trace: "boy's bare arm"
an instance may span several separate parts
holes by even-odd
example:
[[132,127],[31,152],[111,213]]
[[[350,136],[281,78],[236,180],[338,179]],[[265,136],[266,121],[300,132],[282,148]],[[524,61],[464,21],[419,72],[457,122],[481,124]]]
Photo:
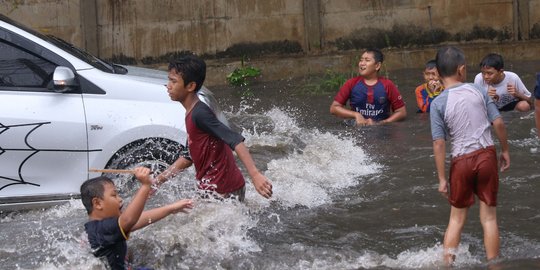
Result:
[[155,178],[154,183],[158,186],[162,184],[168,180],[169,178],[173,177],[183,170],[187,168],[192,165],[192,161],[189,160],[183,157],[180,157],[168,168],[156,177]]
[[493,126],[501,147],[501,153],[499,162],[500,164],[500,168],[501,172],[502,172],[508,169],[510,165],[509,148],[507,138],[507,134],[505,126],[503,121],[501,117],[500,117],[493,121]]
[[128,233],[132,230],[132,228],[137,222],[144,208],[145,203],[151,190],[151,185],[152,181],[150,175],[150,169],[143,167],[138,167],[134,169],[136,178],[140,181],[141,185],[139,189],[133,197],[131,203],[127,207],[125,211],[123,211],[119,218],[119,223],[122,228],[123,232]]
[[235,146],[235,151],[247,170],[258,193],[266,198],[270,198],[272,195],[272,185],[270,181],[263,175],[259,171],[256,167],[254,162],[247,148],[243,142],[242,142]]
[[132,227],[131,231],[134,231],[140,229],[160,220],[165,217],[171,214],[174,214],[179,212],[183,212],[187,213],[186,209],[190,209],[193,208],[193,204],[192,200],[188,199],[183,199],[171,204],[162,207],[156,208],[142,212],[142,213],[137,223]]
[[357,125],[361,125],[368,124],[365,122],[367,122],[365,118],[358,112],[345,108],[344,105],[343,105],[336,101],[333,101],[330,107],[330,113],[333,115],[343,118],[350,118],[355,119]]
[[407,113],[406,112],[406,107],[404,106],[394,111],[394,112],[390,117],[382,121],[384,123],[388,123],[393,122],[400,121],[406,118]]
[[448,196],[447,181],[445,173],[445,166],[446,150],[445,139],[438,139],[433,141],[433,146],[435,162],[439,183],[438,191],[445,196]]

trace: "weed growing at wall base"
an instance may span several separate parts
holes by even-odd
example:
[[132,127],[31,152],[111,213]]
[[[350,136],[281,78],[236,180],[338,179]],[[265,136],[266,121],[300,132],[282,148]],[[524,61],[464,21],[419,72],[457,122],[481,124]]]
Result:
[[261,74],[261,70],[257,68],[250,66],[243,66],[239,68],[236,68],[235,70],[226,76],[227,80],[231,85],[236,86],[247,86],[249,83],[249,79],[252,78],[259,76]]

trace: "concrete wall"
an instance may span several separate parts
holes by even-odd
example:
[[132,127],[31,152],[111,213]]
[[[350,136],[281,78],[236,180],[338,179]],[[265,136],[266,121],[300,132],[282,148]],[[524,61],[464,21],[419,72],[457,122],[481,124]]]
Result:
[[325,40],[330,41],[349,34],[356,30],[371,27],[382,29],[390,29],[395,25],[405,25],[410,24],[428,28],[432,26],[445,29],[452,33],[469,30],[474,25],[492,27],[496,29],[501,29],[505,27],[512,28],[513,8],[513,0],[442,0],[432,1],[378,0],[368,1],[346,0],[322,0],[322,11],[324,20]]
[[[437,31],[444,31],[448,42],[464,45],[471,42],[451,41],[452,35],[472,36],[473,42],[483,48],[482,52],[490,50],[510,50],[504,52],[507,57],[537,58],[540,34],[540,0],[292,0],[57,0],[1,0],[0,13],[44,33],[58,36],[103,58],[122,56],[137,64],[146,63],[144,59],[155,58],[154,63],[166,63],[166,57],[184,51],[191,51],[201,55],[207,55],[210,65],[215,67],[214,72],[228,72],[240,65],[239,56],[251,49],[251,62],[282,45],[272,43],[286,40],[299,48],[285,60],[282,55],[258,60],[264,66],[263,73],[268,79],[300,73],[321,72],[328,68],[347,70],[354,66],[359,48],[348,49],[340,47],[340,43],[353,43],[363,36],[383,33],[386,43],[386,66],[390,68],[411,67],[420,67],[434,51],[434,46],[417,43],[415,38],[419,40]],[[482,40],[482,31],[508,34],[509,39],[495,40]],[[394,49],[406,31],[421,32],[407,44],[401,44],[399,50]],[[237,48],[236,57],[225,61],[219,58],[242,43],[248,45]],[[532,37],[539,38],[528,44],[519,43]],[[480,33],[471,33],[474,26],[481,27]],[[536,24],[538,34],[532,32]]]
[[157,56],[171,52],[187,50],[200,54],[213,54],[225,50],[233,44],[245,42],[263,42],[286,39],[291,40],[303,40],[303,10],[302,1],[275,0],[265,1],[239,0],[196,0],[161,1],[133,0],[129,1],[97,0],[98,11],[99,41],[100,55],[109,56],[121,52],[128,56],[139,58],[146,56]]
[[407,0],[372,0],[368,1],[348,0],[162,0],[158,1],[142,0],[3,0],[0,9],[1,13],[43,32],[53,34],[96,53],[105,58],[121,54],[138,60],[147,57],[155,57],[173,52],[192,51],[196,53],[213,55],[226,50],[235,44],[248,43],[260,43],[287,40],[298,43],[305,53],[336,50],[335,41],[340,38],[345,38],[360,34],[368,29],[390,30],[395,27],[413,25],[425,29],[440,28],[452,34],[471,31],[472,26],[489,27],[496,31],[509,31],[515,39],[527,39],[529,30],[536,23],[540,23],[540,12],[535,12],[540,6],[540,0]]

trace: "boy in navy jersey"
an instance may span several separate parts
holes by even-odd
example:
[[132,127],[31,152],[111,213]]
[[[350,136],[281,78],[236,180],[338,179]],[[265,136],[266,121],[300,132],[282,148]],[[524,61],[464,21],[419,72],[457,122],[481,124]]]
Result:
[[[361,126],[390,123],[403,120],[406,116],[406,108],[401,95],[395,84],[387,78],[378,75],[382,65],[384,57],[381,51],[377,49],[367,49],[362,55],[358,64],[359,76],[347,80],[337,93],[330,107],[330,113],[341,118],[350,119],[354,119],[357,126]],[[350,108],[345,106],[348,101]]]
[[243,201],[245,194],[245,181],[233,155],[233,149],[246,168],[258,193],[266,198],[270,198],[272,194],[272,184],[257,168],[244,142],[244,138],[219,121],[211,108],[199,100],[197,93],[201,88],[206,76],[206,63],[195,55],[188,55],[170,63],[167,90],[172,101],[180,101],[186,111],[185,121],[188,138],[186,144],[187,151],[182,152],[180,158],[161,174],[156,177],[156,185],[159,185],[182,170],[194,164],[199,189],[217,196],[224,198],[235,196],[238,200]]
[[175,203],[143,212],[144,206],[151,190],[151,185],[152,181],[149,174],[150,172],[149,168],[139,167],[134,169],[135,176],[140,181],[141,186],[126,209],[122,211],[122,200],[119,196],[112,180],[103,176],[94,178],[87,180],[80,187],[81,199],[87,211],[90,220],[84,225],[93,254],[97,257],[106,259],[111,269],[129,269],[129,262],[127,258],[127,247],[126,240],[128,239],[130,232],[140,229],[169,215],[175,213],[182,211],[187,208],[192,208],[192,200],[180,200]]

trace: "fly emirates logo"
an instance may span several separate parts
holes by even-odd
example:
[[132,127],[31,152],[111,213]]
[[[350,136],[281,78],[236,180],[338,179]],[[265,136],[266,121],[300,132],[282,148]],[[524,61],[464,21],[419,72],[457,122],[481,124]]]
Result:
[[376,109],[376,106],[373,104],[366,104],[366,108],[364,109],[362,109],[358,107],[356,108],[357,112],[358,112],[364,116],[367,116],[374,117],[384,112],[384,110],[382,109]]

